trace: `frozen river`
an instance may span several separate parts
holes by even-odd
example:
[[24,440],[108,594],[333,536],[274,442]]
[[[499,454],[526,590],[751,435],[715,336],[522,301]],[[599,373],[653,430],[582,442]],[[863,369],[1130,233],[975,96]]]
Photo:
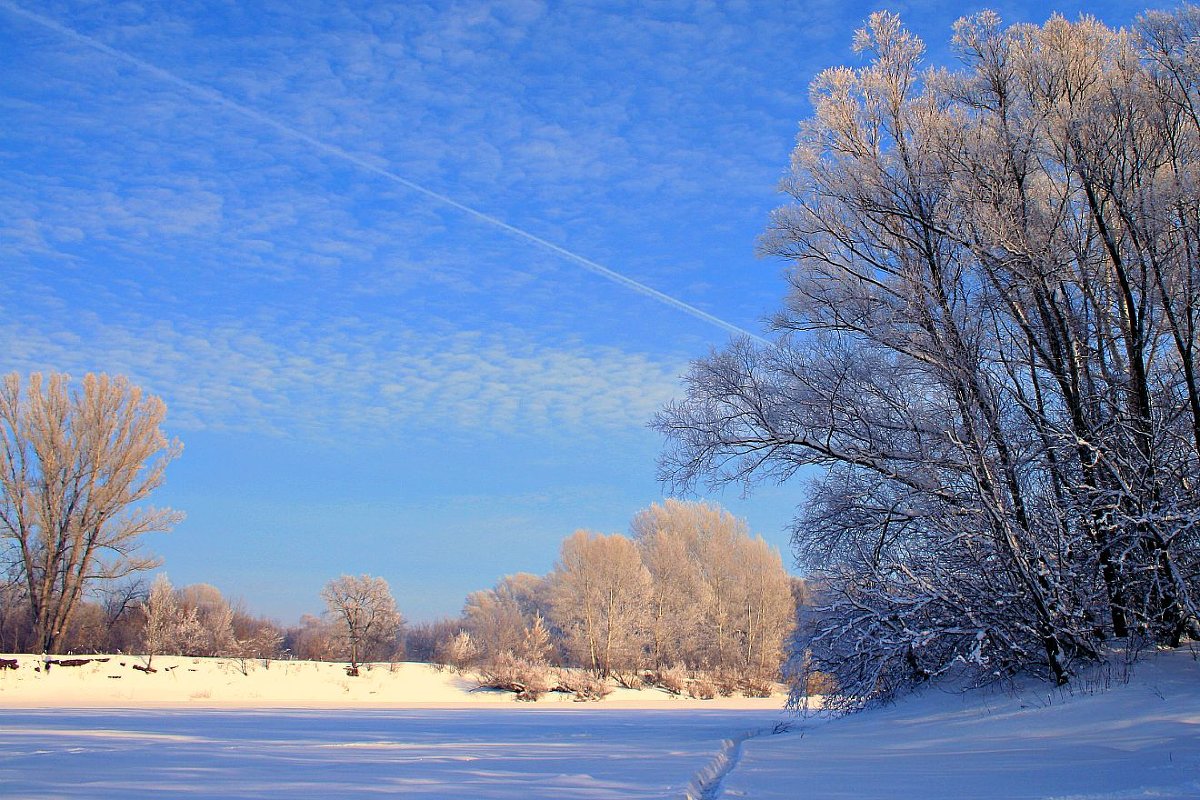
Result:
[[506,710],[264,710],[11,710],[0,716],[0,796],[7,798],[129,798],[152,797],[219,798],[311,797],[318,798],[377,797],[510,799],[680,798],[697,793],[698,779],[719,769],[723,752],[745,733],[766,731],[788,717],[783,712],[705,711],[540,710],[526,708]]

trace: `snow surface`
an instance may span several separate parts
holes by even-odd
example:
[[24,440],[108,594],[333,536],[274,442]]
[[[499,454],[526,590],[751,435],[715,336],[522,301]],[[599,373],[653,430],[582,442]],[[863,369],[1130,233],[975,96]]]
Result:
[[1132,679],[1123,684],[1113,675],[1123,670],[1103,668],[1069,692],[1027,684],[1020,693],[950,693],[932,688],[891,706],[828,722],[801,719],[787,736],[750,738],[742,746],[739,760],[721,784],[720,798],[855,800],[893,798],[999,800],[1132,800],[1136,798],[1200,798],[1200,665],[1191,651],[1160,653],[1135,666]]
[[[831,800],[835,798],[1113,800],[1141,798],[1200,798],[1200,662],[1185,650],[1155,655],[1138,666],[1127,684],[1117,678],[1122,669],[1100,670],[1068,692],[1030,683],[1019,692],[961,693],[930,689],[887,707],[839,719],[795,718],[773,708],[713,710],[697,701],[662,701],[640,691],[642,709],[591,703],[516,704],[502,696],[467,693],[472,708],[372,708],[373,703],[400,703],[406,692],[393,684],[387,700],[344,701],[359,708],[281,708],[277,699],[236,701],[256,708],[187,707],[191,701],[156,708],[144,697],[126,699],[123,708],[67,708],[77,701],[34,700],[28,685],[47,687],[27,676],[20,692],[12,671],[0,675],[0,772],[0,798],[210,798],[398,796],[489,799],[728,798]],[[415,668],[413,686],[440,685],[449,698],[465,694],[447,674]],[[98,698],[104,670],[96,677],[54,678],[92,685],[69,696]],[[277,682],[300,681],[303,669],[289,679],[280,661],[267,670]],[[219,686],[205,699],[209,705],[235,705]]]
[[[364,665],[358,677],[348,677],[342,664],[323,662],[275,660],[267,664],[254,660],[158,656],[153,659],[153,675],[137,670],[146,663],[142,657],[123,655],[84,657],[90,662],[81,666],[52,666],[49,671],[41,670],[41,657],[27,654],[0,657],[18,660],[17,670],[0,670],[0,707],[144,707],[148,706],[231,707],[366,707],[399,708],[557,707],[574,708],[581,705],[566,693],[549,693],[533,704],[517,702],[513,693],[481,690],[471,675],[412,662]],[[774,712],[785,703],[784,687],[779,686],[776,696],[765,698],[732,697],[701,700],[676,696],[659,689],[630,690],[617,687],[607,699],[586,705],[606,708],[719,709],[755,709]]]
[[0,728],[0,796],[7,798],[225,798],[306,797],[339,799],[388,795],[419,798],[441,798],[598,800],[602,798],[680,798],[699,795],[692,782],[708,766],[729,732],[771,726],[780,712],[604,710],[572,711],[483,707],[475,710],[284,710],[255,711],[162,709],[156,710],[21,710],[5,713]]

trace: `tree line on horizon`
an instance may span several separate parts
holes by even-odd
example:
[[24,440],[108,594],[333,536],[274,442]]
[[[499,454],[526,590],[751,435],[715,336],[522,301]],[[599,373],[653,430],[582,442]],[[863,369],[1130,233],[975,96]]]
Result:
[[[252,614],[207,583],[174,587],[163,572],[148,587],[136,580],[107,586],[98,598],[80,604],[72,628],[60,640],[67,652],[122,652],[144,656],[149,667],[157,655],[178,655],[269,660],[284,658],[347,662],[347,674],[356,675],[363,663],[413,660],[490,674],[503,669],[517,682],[553,667],[577,668],[631,687],[661,674],[678,686],[689,676],[710,675],[733,687],[763,686],[780,679],[787,639],[806,585],[786,574],[780,556],[759,537],[751,537],[744,523],[716,505],[668,500],[635,514],[629,536],[578,531],[563,542],[558,563],[546,577],[523,572],[503,578],[494,588],[470,593],[460,617],[408,627],[384,578],[345,575],[330,581],[323,589],[324,615],[304,615],[298,625],[286,626]],[[0,593],[0,652],[30,652],[37,641],[18,588],[9,582]]]
[[356,676],[364,663],[406,660],[425,662],[487,674],[503,670],[519,683],[555,667],[579,668],[602,680],[614,679],[628,686],[658,674],[719,676],[730,687],[762,686],[780,679],[787,641],[806,585],[786,573],[780,555],[759,537],[751,537],[745,523],[716,505],[666,500],[634,515],[630,536],[578,531],[563,542],[556,567],[544,577],[525,572],[504,577],[493,588],[470,593],[459,618],[408,626],[384,578],[368,575],[345,575],[330,581],[322,591],[325,614],[303,616],[297,626],[282,628],[233,610],[211,586],[195,585],[174,590],[161,574],[134,616],[142,621],[143,636],[132,643],[145,654],[245,656],[347,662],[347,673]]
[[182,516],[170,510],[148,508],[144,502],[161,481],[165,466],[181,449],[160,432],[166,406],[123,378],[89,375],[73,390],[66,375],[9,375],[0,382],[0,519],[7,576],[0,586],[0,651],[55,654],[67,651],[209,656],[271,659],[282,656],[347,661],[352,675],[361,663],[410,657],[467,668],[579,667],[601,679],[619,677],[628,684],[640,670],[705,670],[757,680],[776,680],[795,614],[794,587],[778,553],[720,506],[668,500],[639,512],[630,524],[631,536],[578,531],[563,542],[555,570],[543,577],[521,573],[468,596],[461,618],[408,630],[384,579],[367,575],[335,577],[322,590],[325,612],[287,628],[250,613],[205,583],[175,588],[163,573],[149,586],[138,576],[159,563],[138,551],[142,534],[169,528]]

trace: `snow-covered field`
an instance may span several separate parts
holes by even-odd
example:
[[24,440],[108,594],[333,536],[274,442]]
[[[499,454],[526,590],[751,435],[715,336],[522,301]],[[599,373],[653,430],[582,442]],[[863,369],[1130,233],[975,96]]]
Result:
[[761,712],[496,709],[490,706],[476,710],[282,710],[259,711],[205,710],[23,710],[4,714],[0,730],[0,797],[44,800],[48,798],[353,798],[386,795],[420,798],[534,799],[683,798],[696,775],[704,772],[730,734],[770,726],[781,715]]
[[[772,707],[715,710],[696,701],[662,701],[645,692],[612,705],[557,702],[530,706],[469,692],[466,707],[375,708],[380,703],[400,704],[398,687],[388,701],[344,702],[360,708],[278,707],[279,702],[217,701],[218,689],[201,709],[192,700],[153,708],[154,700],[109,701],[114,708],[80,708],[78,700],[32,700],[29,688],[16,693],[12,671],[0,675],[0,798],[274,797],[357,797],[383,794],[427,798],[758,798],[762,800],[852,798],[1120,800],[1139,798],[1200,798],[1200,665],[1190,651],[1159,654],[1140,665],[1127,685],[1102,671],[1070,693],[1031,683],[1021,693],[952,693],[931,689],[888,707],[833,721],[792,718]],[[93,707],[102,681],[92,678]]]

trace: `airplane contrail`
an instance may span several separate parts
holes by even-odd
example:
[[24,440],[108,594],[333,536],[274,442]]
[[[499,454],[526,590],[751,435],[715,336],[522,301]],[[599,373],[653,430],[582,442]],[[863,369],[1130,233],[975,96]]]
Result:
[[319,139],[227,97],[215,90],[182,78],[169,71],[123,51],[114,48],[45,16],[21,7],[7,0],[0,0],[0,8],[117,59],[133,65],[167,82],[330,155],[384,178],[547,250],[593,273],[737,336],[746,336],[765,344],[766,340],[744,329],[545,239],[415,182],[339,147]]

